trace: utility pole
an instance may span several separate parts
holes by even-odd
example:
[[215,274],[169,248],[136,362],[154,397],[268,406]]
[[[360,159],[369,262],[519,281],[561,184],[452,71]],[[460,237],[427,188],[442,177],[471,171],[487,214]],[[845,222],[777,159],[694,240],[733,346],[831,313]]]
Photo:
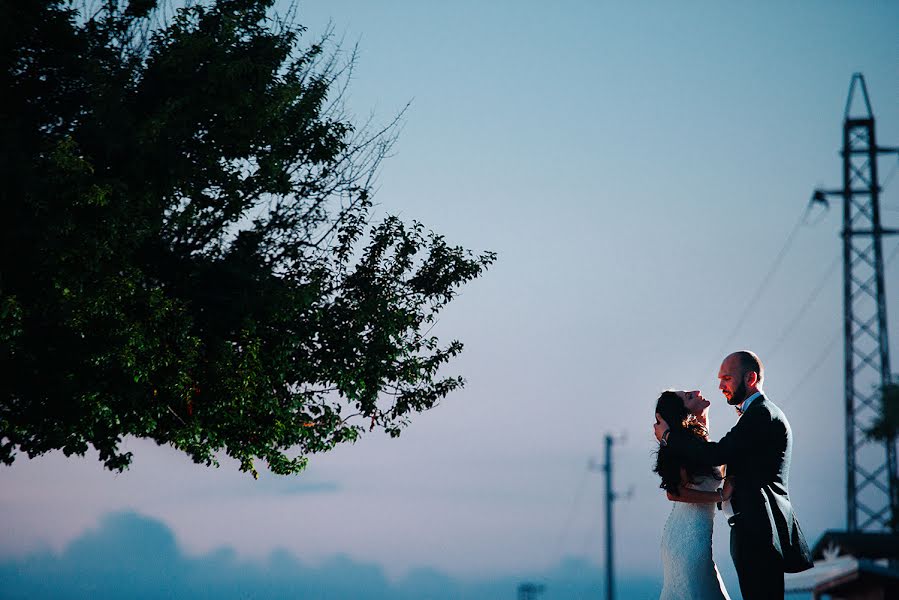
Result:
[[625,495],[618,494],[613,491],[612,473],[613,469],[612,450],[614,442],[613,436],[606,434],[605,439],[605,461],[600,467],[591,461],[590,470],[600,470],[604,473],[605,485],[605,508],[606,534],[605,547],[606,569],[606,600],[614,600],[615,596],[614,573],[614,554],[613,503],[623,497],[630,498],[632,494],[632,489]]
[[614,556],[613,515],[612,506],[615,499],[615,495],[612,485],[612,455],[613,439],[611,435],[605,435],[605,463],[603,467],[605,475],[606,502],[605,500],[606,516],[606,600],[614,600]]
[[[844,114],[842,157],[843,187],[838,190],[815,190],[813,200],[827,205],[829,196],[841,198],[843,207],[843,254],[844,364],[847,527],[848,531],[871,532],[896,531],[898,515],[893,515],[893,499],[897,493],[895,436],[873,441],[867,434],[871,424],[883,411],[883,389],[891,382],[882,245],[883,236],[897,234],[899,230],[882,228],[880,216],[880,186],[878,180],[878,155],[899,153],[899,149],[877,146],[875,132],[875,122],[863,74],[855,73],[852,78]],[[853,114],[853,101],[859,97],[863,103],[861,115]]]

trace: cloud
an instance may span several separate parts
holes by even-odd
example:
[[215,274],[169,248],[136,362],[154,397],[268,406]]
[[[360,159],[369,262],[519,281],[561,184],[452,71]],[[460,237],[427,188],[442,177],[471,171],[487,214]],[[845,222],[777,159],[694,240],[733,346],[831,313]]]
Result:
[[[570,600],[601,595],[603,588],[602,574],[598,567],[581,559],[568,559],[551,571],[530,577],[512,574],[474,581],[455,578],[434,569],[423,568],[412,570],[401,580],[391,581],[379,565],[360,562],[344,555],[335,556],[316,566],[304,564],[286,550],[273,551],[265,561],[243,561],[232,548],[224,547],[200,556],[187,556],[180,548],[171,530],[160,521],[132,512],[118,512],[105,515],[97,528],[83,533],[58,554],[46,552],[0,562],[0,588],[4,599],[94,599],[131,598],[204,599],[297,598],[327,600],[364,598],[374,600],[437,600],[514,598],[517,586],[527,579],[547,586],[542,600]],[[619,577],[619,593],[626,598],[657,597],[660,587],[658,577]]]

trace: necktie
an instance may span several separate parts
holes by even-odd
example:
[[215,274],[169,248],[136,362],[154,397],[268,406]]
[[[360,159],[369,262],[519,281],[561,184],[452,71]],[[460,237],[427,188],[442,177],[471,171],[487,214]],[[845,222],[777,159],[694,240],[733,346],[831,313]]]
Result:
[[743,412],[742,408],[742,404],[740,405],[736,405],[735,407],[738,417],[742,416]]

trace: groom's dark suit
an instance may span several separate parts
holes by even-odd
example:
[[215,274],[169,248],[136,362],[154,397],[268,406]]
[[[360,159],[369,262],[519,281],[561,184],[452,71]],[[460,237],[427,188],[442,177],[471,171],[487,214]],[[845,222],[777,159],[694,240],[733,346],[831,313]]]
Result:
[[812,567],[810,552],[792,508],[788,492],[788,481],[792,448],[791,428],[783,412],[762,394],[753,400],[733,428],[718,442],[705,442],[683,430],[671,431],[668,438],[668,447],[695,462],[711,465],[727,465],[727,474],[735,477],[735,488],[731,503],[735,515],[728,521],[731,525],[731,554],[737,571],[744,600],[782,598],[784,593],[784,572],[800,572]]

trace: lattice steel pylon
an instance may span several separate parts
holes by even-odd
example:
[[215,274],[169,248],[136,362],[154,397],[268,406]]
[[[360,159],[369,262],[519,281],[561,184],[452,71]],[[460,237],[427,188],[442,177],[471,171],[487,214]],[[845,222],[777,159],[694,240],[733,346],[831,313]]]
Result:
[[[893,514],[896,489],[896,447],[894,438],[880,441],[870,439],[867,432],[883,410],[882,387],[891,382],[882,243],[883,236],[899,232],[881,227],[877,155],[897,152],[896,148],[879,147],[876,142],[875,123],[863,74],[857,73],[852,77],[844,115],[842,156],[843,160],[843,186],[841,190],[816,190],[814,198],[823,201],[828,195],[841,197],[843,205],[843,248],[844,270],[843,288],[845,385],[845,414],[847,530],[869,532],[896,531],[898,515]],[[854,114],[853,105],[860,100],[863,115]]]

